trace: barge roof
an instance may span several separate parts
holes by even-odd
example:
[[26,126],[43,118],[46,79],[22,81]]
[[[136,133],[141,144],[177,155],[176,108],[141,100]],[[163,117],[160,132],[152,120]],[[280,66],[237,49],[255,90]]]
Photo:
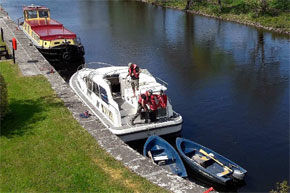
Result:
[[35,33],[39,35],[40,39],[45,40],[49,40],[47,41],[58,39],[74,39],[76,38],[76,34],[70,31],[63,26],[63,24],[62,24],[57,21],[52,19],[47,19],[49,20],[35,20],[27,21],[27,22],[31,27],[31,28]]

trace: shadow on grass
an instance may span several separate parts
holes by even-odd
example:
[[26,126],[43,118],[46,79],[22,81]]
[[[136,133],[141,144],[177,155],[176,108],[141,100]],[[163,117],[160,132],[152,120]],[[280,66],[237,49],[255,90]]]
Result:
[[35,125],[35,124],[46,119],[46,111],[51,107],[60,106],[64,105],[60,102],[56,102],[52,99],[55,97],[42,97],[35,100],[14,100],[10,101],[9,106],[10,111],[1,123],[0,136],[4,136],[8,138],[12,138],[16,136],[22,136],[25,134],[33,134],[33,130],[38,128]]

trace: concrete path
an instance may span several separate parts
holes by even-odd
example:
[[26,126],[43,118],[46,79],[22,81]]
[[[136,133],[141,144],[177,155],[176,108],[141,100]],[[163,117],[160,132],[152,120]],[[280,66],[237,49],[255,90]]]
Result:
[[[16,61],[24,77],[25,76],[30,76],[42,74],[42,72],[45,73],[49,70],[51,66],[50,65],[34,46],[32,45],[30,41],[25,35],[18,27],[9,17],[6,12],[5,13],[2,9],[0,12],[0,26],[3,30],[4,34],[4,39],[8,47],[12,50],[12,44],[11,42],[12,38],[16,38],[17,42],[17,50],[15,51]],[[40,69],[39,66],[43,66]]]

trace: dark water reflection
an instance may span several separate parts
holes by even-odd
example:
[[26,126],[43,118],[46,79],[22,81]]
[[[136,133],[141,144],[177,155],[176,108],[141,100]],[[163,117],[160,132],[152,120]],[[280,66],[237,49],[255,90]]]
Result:
[[[80,36],[86,51],[86,62],[100,61],[117,65],[125,65],[129,62],[137,62],[142,68],[147,68],[155,75],[169,82],[169,93],[175,110],[183,115],[184,121],[182,136],[188,138],[211,148],[240,164],[248,170],[246,185],[237,190],[241,192],[267,192],[275,187],[275,183],[289,178],[289,58],[290,50],[288,37],[229,22],[225,22],[200,16],[196,16],[175,10],[162,8],[138,2],[121,1],[53,0],[40,2],[51,8],[52,16]],[[3,7],[10,12],[13,19],[21,16],[21,4],[29,4],[34,1],[2,0]],[[69,8],[64,12],[63,7]]]

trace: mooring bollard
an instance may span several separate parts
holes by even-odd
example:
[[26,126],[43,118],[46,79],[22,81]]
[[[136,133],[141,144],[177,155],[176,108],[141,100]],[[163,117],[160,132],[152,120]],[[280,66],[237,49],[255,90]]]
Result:
[[1,28],[1,38],[4,43],[4,33],[2,27]]
[[13,62],[15,65],[15,50],[17,50],[17,42],[15,38],[13,38],[12,40],[12,44],[13,50],[12,48],[13,52]]

